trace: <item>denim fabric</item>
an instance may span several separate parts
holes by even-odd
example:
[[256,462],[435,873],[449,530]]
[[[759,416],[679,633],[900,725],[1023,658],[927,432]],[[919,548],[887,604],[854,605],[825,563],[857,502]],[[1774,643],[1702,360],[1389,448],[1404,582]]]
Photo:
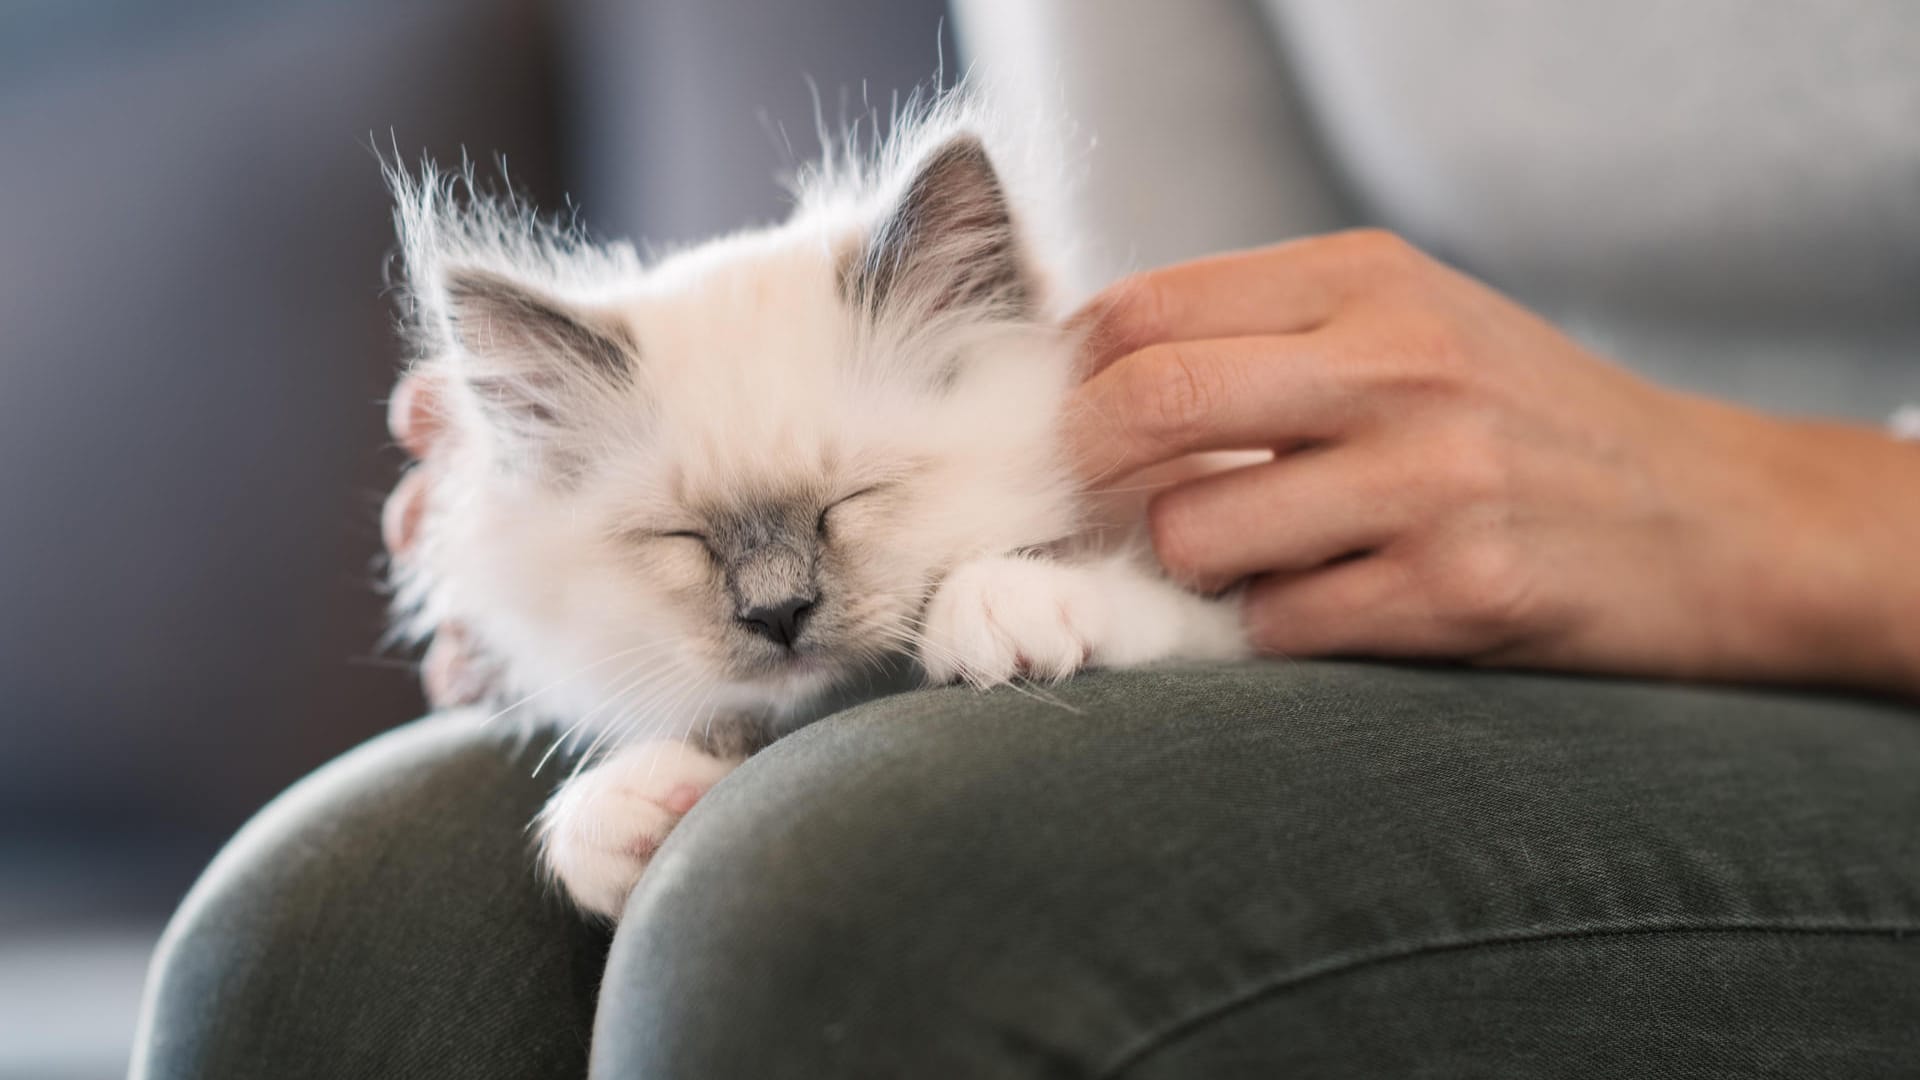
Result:
[[[604,1077],[959,1076],[1888,1077],[1920,1074],[1920,714],[1893,704],[1810,696],[1358,665],[1276,664],[1088,676],[1043,695],[948,690],[901,695],[839,713],[774,746],[715,789],[663,848],[613,941],[591,1029],[592,1074]],[[501,736],[428,724],[378,742],[302,784],[238,837],[182,909],[157,965],[145,1051],[153,1076],[563,1076],[581,1074],[601,941],[533,883],[521,828],[546,788]]]
[[132,1076],[283,1080],[374,1077],[518,1078],[579,1076],[584,1073],[593,1001],[606,953],[606,934],[579,919],[535,877],[526,828],[560,770],[550,763],[539,781],[530,776],[544,748],[502,727],[477,727],[464,716],[431,719],[380,737],[317,772],[271,803],[228,844],[187,897],[163,937],[151,970]]

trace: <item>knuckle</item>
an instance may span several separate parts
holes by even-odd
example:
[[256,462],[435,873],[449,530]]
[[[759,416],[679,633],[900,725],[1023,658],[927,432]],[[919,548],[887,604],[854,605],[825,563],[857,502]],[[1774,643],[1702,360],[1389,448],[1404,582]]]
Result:
[[1163,444],[1177,443],[1201,427],[1217,406],[1222,392],[1217,373],[1185,349],[1162,345],[1144,351],[1132,389],[1131,411],[1150,437]]
[[1171,326],[1170,303],[1166,288],[1151,274],[1140,273],[1126,278],[1112,288],[1108,295],[1108,310],[1099,330],[1110,339],[1102,343],[1117,352],[1129,352],[1163,339]]
[[1485,532],[1455,546],[1441,563],[1434,577],[1436,606],[1442,618],[1481,645],[1488,645],[1504,640],[1528,624],[1534,609],[1535,594],[1521,549],[1502,532]]
[[1452,320],[1429,313],[1403,315],[1395,320],[1387,347],[1380,350],[1365,372],[1377,389],[1393,391],[1411,398],[1449,398],[1462,396],[1475,387],[1478,368],[1462,328]]
[[1460,323],[1437,312],[1426,312],[1410,320],[1407,332],[1409,351],[1432,367],[1457,374],[1463,372],[1470,357],[1471,348]]
[[1464,376],[1469,370],[1469,348],[1461,328],[1455,321],[1432,313],[1423,313],[1405,320],[1401,329],[1401,350],[1413,367],[1449,385]]

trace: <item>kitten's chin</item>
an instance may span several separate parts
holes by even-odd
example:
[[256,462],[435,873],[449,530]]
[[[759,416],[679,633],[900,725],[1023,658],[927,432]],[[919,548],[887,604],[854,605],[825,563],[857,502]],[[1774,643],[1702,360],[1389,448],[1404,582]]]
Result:
[[753,669],[736,675],[737,681],[775,699],[797,700],[811,697],[825,691],[846,674],[846,665],[829,655],[815,652],[797,652],[756,664]]

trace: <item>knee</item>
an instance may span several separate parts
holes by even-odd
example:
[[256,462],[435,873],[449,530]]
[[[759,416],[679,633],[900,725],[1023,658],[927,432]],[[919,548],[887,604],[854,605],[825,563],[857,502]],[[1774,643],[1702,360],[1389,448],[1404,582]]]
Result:
[[[455,715],[422,722],[375,740],[301,781],[260,812],[221,852],[186,897],[164,934],[152,965],[136,1055],[137,1076],[238,1075],[270,1068],[290,1076],[343,1068],[344,1055],[386,1053],[377,1033],[402,1037],[389,1021],[401,1010],[444,993],[430,984],[451,974],[448,960],[516,917],[532,919],[565,941],[558,901],[543,906],[524,832],[546,789],[529,781],[525,751]],[[362,1007],[375,997],[385,1012]],[[367,1028],[349,1030],[356,1015]]]
[[[1119,982],[1154,967],[1159,949],[1179,947],[1174,926],[1208,926],[1202,876],[1223,845],[1207,835],[1209,814],[1246,798],[1206,777],[1195,734],[1165,712],[1179,692],[1145,694],[1149,681],[1088,678],[1061,690],[1059,703],[1012,692],[935,691],[893,698],[831,718],[771,747],[707,796],[668,841],[632,899],[615,941],[601,1000],[594,1055],[614,1075],[953,1075],[1088,1072],[1136,1032],[1137,1014]],[[1240,862],[1251,878],[1264,869],[1257,858]]]

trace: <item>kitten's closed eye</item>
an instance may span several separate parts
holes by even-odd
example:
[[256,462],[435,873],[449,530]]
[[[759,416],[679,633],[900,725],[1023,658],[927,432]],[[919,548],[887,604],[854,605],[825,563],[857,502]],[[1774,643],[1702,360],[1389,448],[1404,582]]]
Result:
[[646,545],[663,541],[690,542],[699,545],[700,550],[711,560],[719,559],[707,534],[694,530],[661,530],[650,528],[631,528],[622,530],[618,534],[620,540],[627,544]]
[[[714,552],[712,539],[707,533],[692,529],[661,530],[656,528],[636,527],[620,531],[622,538],[631,543],[649,543],[664,540],[684,540],[699,543],[711,556]],[[854,501],[880,492],[891,485],[885,483],[876,483],[839,497],[822,507],[816,519],[816,530],[822,538],[827,534],[830,516],[833,511]]]
[[834,500],[821,509],[816,522],[817,533],[823,537],[827,535],[830,514],[836,509],[851,502],[876,493],[889,486],[885,484],[874,484]]

